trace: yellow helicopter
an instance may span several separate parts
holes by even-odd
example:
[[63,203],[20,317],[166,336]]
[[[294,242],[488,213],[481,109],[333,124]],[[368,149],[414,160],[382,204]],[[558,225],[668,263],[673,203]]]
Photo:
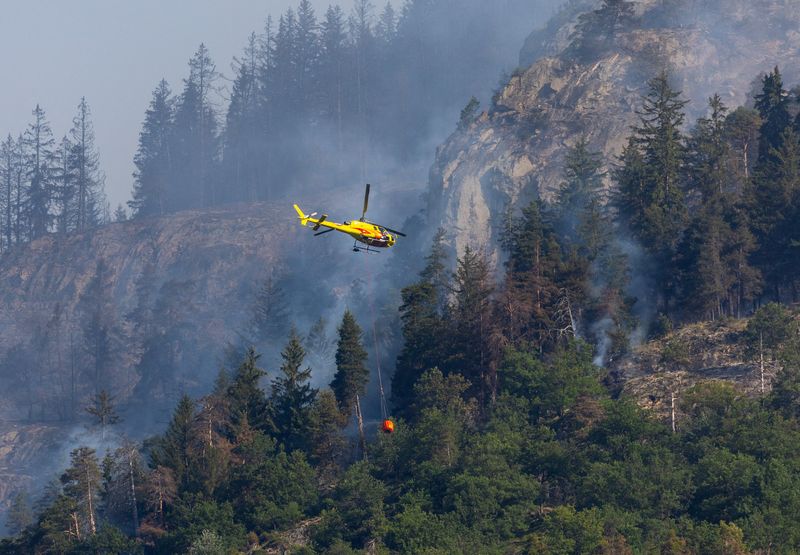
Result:
[[[327,221],[327,215],[323,214],[319,219],[315,219],[316,212],[306,215],[297,204],[293,205],[303,226],[307,226],[311,222],[313,231],[318,231],[321,227],[329,228],[313,235],[317,236],[334,231],[339,231],[352,236],[355,240],[352,251],[379,252],[369,247],[387,248],[393,246],[398,236],[406,237],[405,233],[364,220],[367,209],[371,184],[366,184],[363,211],[360,219],[352,222],[346,221],[339,223]],[[359,242],[368,245],[365,247],[358,246]]]

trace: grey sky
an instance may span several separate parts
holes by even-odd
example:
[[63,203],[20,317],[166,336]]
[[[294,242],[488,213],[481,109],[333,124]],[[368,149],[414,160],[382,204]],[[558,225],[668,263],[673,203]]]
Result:
[[[187,62],[201,41],[206,44],[219,70],[229,78],[231,58],[241,52],[251,31],[260,32],[268,13],[276,17],[289,6],[296,6],[299,0],[12,0],[3,2],[3,14],[0,20],[0,55],[4,61],[2,65],[3,84],[0,88],[0,137],[23,132],[31,119],[31,111],[38,102],[45,109],[57,139],[67,133],[81,96],[85,96],[92,110],[101,164],[107,176],[106,190],[112,208],[128,199],[132,183],[133,159],[142,119],[153,89],[162,77],[167,78],[174,92],[181,89],[181,79],[187,74]],[[339,4],[349,13],[353,0],[311,0],[319,18],[330,3]]]

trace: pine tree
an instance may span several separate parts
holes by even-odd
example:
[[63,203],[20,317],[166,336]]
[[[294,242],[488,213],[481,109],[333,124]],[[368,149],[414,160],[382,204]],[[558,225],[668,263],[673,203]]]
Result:
[[119,422],[120,418],[113,405],[114,398],[104,389],[92,397],[91,404],[86,408],[86,412],[94,417],[96,421],[95,423],[101,427],[102,433],[102,440],[105,441],[106,431],[107,427],[115,424]]
[[0,145],[0,193],[2,212],[2,236],[4,240],[4,250],[10,249],[14,243],[15,237],[15,228],[14,191],[16,167],[18,162],[16,150],[17,146],[10,133]]
[[219,75],[205,45],[201,44],[189,62],[190,76],[184,80],[184,88],[178,100],[175,112],[171,150],[173,165],[171,178],[175,185],[170,191],[169,206],[172,211],[211,205],[215,202],[216,189],[213,183],[213,178],[218,158],[218,144],[216,112],[210,96],[216,89],[216,85]]
[[561,185],[558,197],[557,209],[568,239],[575,240],[579,223],[590,204],[599,200],[602,183],[603,174],[601,170],[602,164],[599,153],[590,151],[588,147],[589,143],[586,137],[582,135],[573,147],[569,149],[565,157],[564,177],[565,181]]
[[309,417],[310,427],[310,460],[325,474],[333,473],[337,468],[337,462],[344,450],[345,442],[340,430],[347,425],[346,419],[340,412],[335,395],[331,390],[325,389],[318,393],[311,408]]
[[289,310],[284,290],[274,276],[270,275],[262,283],[256,295],[250,327],[250,338],[253,343],[259,345],[276,340],[283,334],[288,326]]
[[448,332],[448,358],[445,363],[446,373],[458,373],[465,377],[472,385],[471,394],[477,398],[480,405],[485,409],[496,394],[496,379],[491,340],[494,334],[494,325],[491,301],[494,292],[488,264],[483,255],[467,247],[457,262],[457,267],[453,277],[453,301],[448,309],[448,319],[450,324]]
[[54,140],[50,126],[43,109],[37,104],[33,112],[34,120],[28,127],[23,139],[25,147],[27,172],[26,179],[28,185],[25,210],[25,215],[31,239],[39,238],[49,231],[53,217],[50,211],[53,187]]
[[169,468],[176,483],[185,484],[190,480],[189,472],[190,466],[189,454],[193,438],[192,433],[192,427],[195,415],[195,404],[189,396],[184,393],[174,411],[172,418],[163,435],[156,439],[151,453],[152,467],[164,467]]
[[337,370],[331,383],[331,387],[336,397],[341,412],[349,418],[353,413],[356,397],[364,395],[369,377],[369,371],[366,365],[367,353],[362,344],[362,331],[351,312],[346,310],[338,330],[339,336],[335,358]]
[[69,159],[69,166],[75,180],[75,226],[77,231],[81,232],[88,228],[97,226],[102,218],[101,212],[105,202],[103,187],[105,179],[99,169],[99,157],[95,144],[94,130],[90,118],[90,110],[86,100],[82,97],[78,107],[78,112],[73,121],[73,126],[70,132],[72,147]]
[[75,229],[74,199],[75,191],[74,174],[70,165],[70,157],[72,145],[67,137],[63,137],[58,146],[54,160],[53,199],[57,207],[56,222],[56,232],[65,233]]
[[762,80],[762,92],[755,97],[755,106],[761,116],[762,122],[760,133],[758,163],[763,164],[771,158],[773,149],[778,150],[782,144],[782,135],[791,122],[788,110],[788,93],[783,87],[783,79],[777,65],[772,72],[764,76]]
[[100,490],[101,473],[95,451],[87,447],[81,447],[71,452],[71,465],[61,477],[65,495],[76,503],[80,519],[80,529],[89,535],[95,535],[97,531],[97,506]]
[[224,167],[230,186],[229,197],[222,200],[241,200],[252,202],[259,198],[262,176],[261,167],[261,155],[265,146],[262,140],[264,121],[260,119],[259,106],[260,96],[258,75],[259,67],[259,48],[257,36],[253,32],[250,36],[242,58],[234,60],[236,76],[233,82],[230,101],[227,113],[223,145]]
[[270,413],[271,409],[268,404],[266,396],[259,384],[261,380],[266,374],[262,369],[258,368],[257,363],[260,357],[251,346],[246,353],[245,358],[232,375],[231,383],[228,388],[228,395],[233,425],[238,426],[244,422],[256,429],[266,432],[271,432],[274,428]]
[[553,330],[564,327],[564,322],[557,322],[556,309],[560,295],[559,288],[557,284],[563,256],[552,225],[542,208],[540,201],[532,201],[522,212],[520,218],[507,217],[503,237],[503,245],[510,255],[506,263],[506,281],[498,299],[500,319],[500,332],[506,344],[526,343],[541,350],[549,349],[553,344]]
[[405,416],[412,401],[414,384],[425,371],[442,363],[444,342],[441,331],[445,326],[442,313],[447,299],[446,254],[443,241],[444,237],[444,230],[440,229],[435,236],[429,253],[426,259],[426,267],[421,271],[419,281],[402,289],[401,293],[402,303],[399,309],[401,316],[403,339],[403,347],[398,357],[392,381],[391,394],[394,414]]
[[330,5],[320,26],[320,46],[319,71],[320,77],[323,113],[328,121],[332,121],[335,126],[338,152],[342,152],[344,147],[343,140],[345,111],[347,106],[345,73],[346,67],[345,57],[347,49],[344,14],[341,7]]
[[320,50],[318,30],[318,26],[312,5],[309,0],[300,0],[297,10],[297,23],[295,41],[295,64],[297,87],[301,95],[299,99],[302,115],[312,110],[316,106],[315,91],[315,84],[317,80],[318,62]]
[[685,149],[683,136],[680,129],[685,118],[683,109],[687,102],[679,97],[681,93],[672,89],[665,71],[648,83],[649,91],[644,97],[639,126],[633,128],[634,133],[623,153],[623,167],[616,174],[619,191],[618,204],[623,222],[635,235],[655,258],[658,266],[657,283],[667,305],[672,297],[675,289],[673,265],[675,252],[687,220],[684,194],[681,188]]
[[168,203],[169,188],[175,185],[170,183],[172,172],[171,138],[173,123],[173,101],[169,87],[166,81],[162,79],[153,93],[151,102],[145,114],[145,119],[139,137],[138,147],[134,160],[134,188],[132,194],[132,200],[127,202],[135,217],[143,217],[153,215],[160,215],[171,209]]
[[103,462],[104,471],[105,515],[111,521],[119,524],[134,535],[138,535],[139,525],[139,496],[145,480],[144,467],[137,445],[125,439],[120,447],[108,453]]
[[308,383],[311,377],[311,368],[301,369],[305,354],[300,338],[294,328],[290,332],[289,340],[281,354],[283,362],[280,368],[281,374],[272,381],[272,402],[274,409],[274,421],[276,429],[276,439],[283,444],[287,452],[298,450],[308,451],[310,447],[311,409],[318,392]]

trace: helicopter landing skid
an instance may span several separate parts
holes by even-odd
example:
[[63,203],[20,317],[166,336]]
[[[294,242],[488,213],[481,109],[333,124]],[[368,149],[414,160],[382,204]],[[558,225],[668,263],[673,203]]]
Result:
[[380,254],[380,251],[373,249],[370,248],[369,245],[365,246],[360,246],[357,241],[355,241],[353,247],[353,252],[364,252],[369,253]]

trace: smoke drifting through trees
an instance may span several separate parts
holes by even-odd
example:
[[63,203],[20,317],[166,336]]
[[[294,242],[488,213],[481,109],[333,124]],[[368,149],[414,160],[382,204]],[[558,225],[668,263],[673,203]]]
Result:
[[[335,5],[318,17],[307,0],[274,19],[268,17],[262,32],[251,34],[241,57],[234,60],[228,108],[212,102],[213,93],[222,83],[206,48],[202,44],[190,61],[190,73],[175,96],[163,80],[155,89],[140,137],[131,209],[139,216],[236,201],[270,200],[283,197],[286,192],[328,191],[349,183],[405,172],[417,177],[423,176],[434,145],[445,136],[472,95],[488,98],[488,86],[515,57],[517,45],[540,17],[548,15],[555,2],[532,3],[513,0],[503,11],[480,2],[406,2],[398,12],[389,3],[378,12],[369,1],[359,0],[350,15]],[[224,119],[223,129],[217,130],[217,119]]]

